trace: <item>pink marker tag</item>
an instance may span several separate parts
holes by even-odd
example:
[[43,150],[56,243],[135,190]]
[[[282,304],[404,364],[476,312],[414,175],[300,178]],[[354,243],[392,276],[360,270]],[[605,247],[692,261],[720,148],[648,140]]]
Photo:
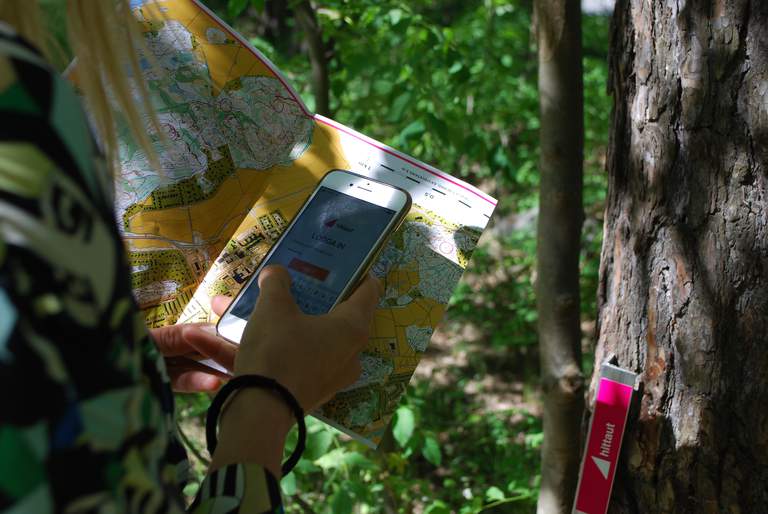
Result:
[[636,374],[609,364],[602,364],[595,408],[591,419],[586,449],[582,461],[573,514],[605,514],[607,511],[614,479],[624,431],[635,383]]

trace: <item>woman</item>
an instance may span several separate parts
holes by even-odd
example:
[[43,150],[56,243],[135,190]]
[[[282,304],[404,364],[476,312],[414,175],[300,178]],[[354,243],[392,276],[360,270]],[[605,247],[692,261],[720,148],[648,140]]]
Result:
[[[261,296],[237,352],[204,325],[166,327],[148,332],[133,300],[122,245],[113,218],[110,176],[101,153],[93,142],[74,92],[47,64],[36,5],[28,0],[0,0],[0,129],[0,385],[4,394],[0,425],[0,512],[181,512],[186,457],[175,436],[171,387],[178,391],[216,390],[221,384],[220,376],[184,365],[167,367],[164,360],[197,352],[235,370],[234,375],[256,374],[273,378],[289,390],[305,411],[315,408],[360,375],[358,353],[367,340],[370,323],[381,293],[378,281],[369,277],[350,298],[326,316],[306,316],[299,311],[290,293],[290,275],[282,268],[266,268],[259,278]],[[296,419],[282,396],[266,388],[239,389],[219,419],[219,440],[208,475],[189,511],[197,513],[240,512],[282,512],[278,483],[285,436]],[[133,42],[135,27],[130,20],[128,1],[67,0],[70,43],[78,57],[78,78],[109,165],[116,161],[114,108],[119,109],[148,155],[154,155],[141,120],[151,114],[147,101],[134,103],[124,71],[126,65],[139,77]],[[221,314],[227,299],[217,298],[213,309]]]

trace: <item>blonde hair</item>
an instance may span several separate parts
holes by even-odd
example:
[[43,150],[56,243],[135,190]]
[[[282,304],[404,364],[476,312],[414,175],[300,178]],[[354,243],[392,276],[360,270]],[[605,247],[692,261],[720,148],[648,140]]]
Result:
[[[138,56],[138,51],[143,42],[138,25],[133,18],[128,0],[65,0],[67,4],[67,23],[68,41],[77,60],[75,71],[75,81],[83,96],[111,168],[116,171],[118,164],[118,122],[126,123],[136,143],[144,150],[151,164],[159,171],[158,160],[147,129],[152,130],[162,137],[158,121],[150,103]],[[52,51],[53,38],[46,35],[40,9],[37,0],[0,0],[0,20],[7,22],[26,39],[36,45],[49,59]]]

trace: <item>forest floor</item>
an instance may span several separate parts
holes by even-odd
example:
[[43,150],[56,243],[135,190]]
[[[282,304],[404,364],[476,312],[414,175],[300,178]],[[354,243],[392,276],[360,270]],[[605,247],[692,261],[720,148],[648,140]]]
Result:
[[434,387],[452,387],[459,383],[463,384],[462,390],[466,396],[479,412],[495,412],[513,409],[521,409],[539,418],[541,414],[541,405],[537,393],[531,386],[524,368],[530,364],[531,356],[519,351],[500,351],[489,346],[481,330],[470,323],[461,323],[449,321],[440,326],[431,339],[430,344],[414,374],[413,382],[428,382]]

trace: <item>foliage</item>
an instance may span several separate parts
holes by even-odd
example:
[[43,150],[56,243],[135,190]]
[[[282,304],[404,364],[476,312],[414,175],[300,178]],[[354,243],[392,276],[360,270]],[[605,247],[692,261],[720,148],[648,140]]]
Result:
[[[522,381],[524,391],[536,391],[536,312],[533,292],[538,178],[538,100],[536,82],[536,51],[531,34],[531,0],[512,3],[501,0],[445,0],[439,2],[392,0],[329,0],[320,2],[317,13],[330,52],[331,104],[335,119],[447,171],[465,177],[500,199],[493,232],[476,251],[464,280],[451,299],[448,326],[474,327],[481,336],[472,342],[451,331],[451,351],[469,355],[468,363],[446,369],[447,382],[413,381],[393,423],[395,451],[385,454],[348,440],[333,429],[308,417],[308,447],[295,472],[281,482],[291,512],[343,513],[421,512],[430,514],[492,512],[533,512],[537,496],[541,424],[535,413],[535,393],[517,408],[491,411],[482,400],[484,391],[473,387],[487,375],[497,382]],[[584,16],[585,158],[584,202],[585,210],[581,279],[584,327],[594,320],[605,183],[603,168],[608,126],[608,100],[606,95],[608,19]],[[278,65],[311,108],[310,68],[301,35],[290,16],[281,20],[287,29],[275,36],[272,0],[210,0],[206,2]],[[185,430],[195,435],[208,398],[188,395],[179,403]],[[591,333],[585,333],[585,364],[591,367]],[[501,372],[499,362],[516,364]],[[290,449],[295,439],[292,433],[286,446]],[[191,445],[202,446],[193,436]]]
[[[496,505],[508,505],[515,508],[504,512],[528,512],[535,505],[541,428],[540,420],[520,409],[488,413],[482,412],[475,398],[467,397],[461,387],[437,387],[421,381],[410,388],[406,403],[399,408],[393,424],[398,449],[390,453],[376,452],[357,442],[349,441],[336,430],[312,418],[307,418],[307,447],[295,471],[283,479],[281,486],[288,500],[288,512],[305,512],[298,502],[308,504],[316,513],[339,514],[386,512],[410,513],[419,511],[437,513],[458,512],[462,514],[477,513]],[[204,396],[184,395],[181,399],[181,416],[188,432],[191,421],[199,426],[198,416],[202,416],[207,402]],[[295,443],[297,435],[295,430],[288,436],[286,456]],[[193,496],[197,483],[187,489],[187,494]],[[198,463],[196,469],[201,479],[204,467]],[[448,422],[457,419],[465,420],[460,425]],[[192,444],[199,450],[200,442],[192,440]]]

